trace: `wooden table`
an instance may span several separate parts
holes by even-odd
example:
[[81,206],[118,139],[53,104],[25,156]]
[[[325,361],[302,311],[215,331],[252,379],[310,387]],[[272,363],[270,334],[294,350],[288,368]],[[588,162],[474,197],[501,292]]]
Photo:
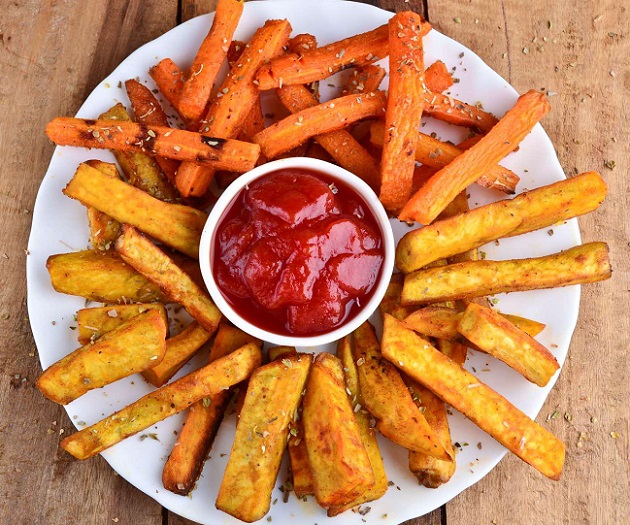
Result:
[[[601,210],[580,220],[584,241],[607,240],[616,271],[612,280],[584,288],[580,319],[565,367],[538,420],[567,443],[567,461],[562,479],[554,484],[510,454],[482,481],[430,515],[411,520],[408,524],[618,524],[630,522],[628,495],[629,464],[628,387],[630,380],[627,353],[630,303],[628,210],[630,206],[628,179],[630,125],[627,98],[630,81],[630,28],[627,8],[617,1],[479,0],[374,0],[366,2],[391,10],[413,9],[424,14],[436,28],[472,49],[521,92],[533,87],[549,92],[554,108],[544,123],[568,175],[591,169],[601,171],[609,185],[609,197]],[[3,2],[0,11],[0,113],[4,118],[0,131],[0,210],[2,221],[0,307],[0,491],[0,523],[56,525],[78,523],[153,525],[190,523],[169,512],[117,476],[101,458],[78,463],[58,448],[62,433],[73,429],[63,409],[45,400],[33,385],[41,371],[26,312],[25,251],[35,196],[54,148],[43,134],[44,124],[57,115],[72,115],[97,83],[133,50],[185,20],[214,9],[216,0],[126,0],[108,1],[14,0]],[[546,420],[555,411],[560,417]]]

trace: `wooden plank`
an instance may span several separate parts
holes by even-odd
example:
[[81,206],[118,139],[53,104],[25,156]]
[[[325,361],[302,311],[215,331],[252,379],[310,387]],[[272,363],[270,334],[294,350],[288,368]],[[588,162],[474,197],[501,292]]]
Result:
[[[436,28],[472,49],[521,92],[533,87],[559,94],[550,98],[555,110],[542,122],[555,146],[567,175],[592,169],[601,171],[610,186],[609,196],[603,207],[594,214],[580,219],[584,242],[603,239],[609,243],[617,271],[610,281],[583,287],[580,316],[568,359],[558,382],[537,419],[568,444],[565,471],[559,483],[550,482],[513,457],[508,457],[483,480],[447,505],[447,525],[461,525],[474,522],[519,525],[534,523],[627,523],[630,519],[627,501],[628,473],[628,406],[626,402],[629,369],[624,355],[625,341],[629,326],[628,249],[629,230],[627,184],[622,180],[619,167],[614,171],[604,167],[605,161],[616,160],[618,167],[628,165],[627,134],[622,123],[629,116],[624,104],[624,92],[627,88],[627,58],[630,47],[619,24],[624,8],[609,0],[593,3],[547,2],[542,1],[465,3],[454,0],[428,0],[429,18]],[[556,419],[546,420],[556,410],[559,414]],[[614,440],[610,432],[618,432],[620,437]]]
[[3,4],[0,14],[0,61],[3,81],[0,87],[0,113],[5,116],[5,124],[0,132],[0,214],[3,223],[0,246],[0,337],[3,342],[0,352],[0,483],[2,494],[0,506],[0,523],[24,524],[39,523],[126,523],[157,525],[163,520],[161,507],[115,474],[102,458],[82,463],[73,460],[59,448],[60,432],[71,432],[72,426],[63,409],[45,400],[33,385],[41,370],[26,313],[25,253],[35,195],[51,156],[52,147],[43,134],[44,124],[54,116],[74,113],[90,91],[121,59],[147,40],[154,38],[176,22],[176,1],[93,2],[87,10],[82,2],[58,2],[51,0],[29,0]]

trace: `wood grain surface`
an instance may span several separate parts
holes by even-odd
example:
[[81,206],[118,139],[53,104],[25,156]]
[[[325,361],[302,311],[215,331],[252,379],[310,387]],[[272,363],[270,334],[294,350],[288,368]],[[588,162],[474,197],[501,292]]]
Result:
[[[432,514],[409,521],[407,525],[513,524],[629,524],[629,366],[626,354],[630,329],[629,222],[630,198],[629,167],[630,17],[623,1],[480,0],[373,0],[365,2],[393,11],[409,9],[424,13],[435,28],[475,51],[519,91],[536,88],[549,92],[554,110],[543,122],[567,175],[592,169],[601,171],[609,186],[609,198],[599,211],[580,220],[583,241],[606,240],[610,245],[615,272],[611,281],[583,287],[580,317],[565,366],[538,419],[567,444],[567,460],[561,481],[551,482],[509,454],[487,477]],[[133,50],[187,19],[213,10],[217,0],[6,0],[0,8],[0,212],[3,224],[0,247],[0,524],[92,524],[179,525],[192,523],[161,508],[156,502],[118,477],[100,457],[78,463],[59,449],[59,440],[73,428],[63,409],[45,400],[33,385],[41,370],[27,317],[25,263],[32,208],[54,146],[43,135],[44,124],[57,115],[73,115],[91,90]]]

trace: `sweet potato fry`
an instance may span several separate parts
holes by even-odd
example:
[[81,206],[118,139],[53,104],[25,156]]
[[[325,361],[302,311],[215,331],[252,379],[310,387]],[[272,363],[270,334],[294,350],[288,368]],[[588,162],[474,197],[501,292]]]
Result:
[[530,381],[540,386],[545,386],[559,368],[558,362],[548,349],[490,308],[471,303],[457,323],[457,331],[484,351],[499,359],[518,372]]
[[151,302],[169,302],[167,297],[163,294],[159,288],[128,265],[114,251],[101,254],[91,250],[86,250],[77,252],[53,255],[48,258],[46,265],[52,285],[56,292],[80,296],[93,301],[105,303]]
[[102,387],[120,379],[142,371],[161,361],[165,352],[166,325],[163,318],[157,310],[148,310],[125,322],[93,343],[88,344],[70,353],[46,369],[37,382],[37,387],[49,399],[57,403],[65,405],[93,389]]
[[[230,392],[226,390],[196,402],[190,408],[184,425],[163,470],[162,477],[163,486],[168,490],[181,495],[186,495],[192,490],[200,475],[206,458],[211,449],[230,397]],[[222,322],[218,331],[209,354],[209,363],[227,355],[249,343],[253,343],[261,347],[261,342],[238,329]],[[169,352],[168,340],[167,342],[167,357]]]
[[[151,126],[170,127],[167,115],[151,91],[141,83],[134,79],[130,79],[124,82],[127,94],[133,109],[136,121]],[[176,173],[179,167],[179,163],[175,160],[159,156],[155,156],[155,160],[170,183],[174,186]]]
[[408,375],[432,391],[445,402],[462,413],[482,429],[523,460],[551,479],[559,479],[564,461],[565,449],[563,443],[545,429],[534,422],[500,395],[429,344],[426,340],[406,328],[391,316],[386,316],[384,323],[383,344],[383,355]]
[[327,353],[319,353],[313,362],[303,403],[303,420],[305,437],[317,502],[327,510],[348,505],[374,486],[375,480],[368,454],[366,450],[345,388],[342,364],[338,358]]
[[445,64],[440,60],[438,60],[430,65],[425,71],[425,84],[428,90],[433,92],[440,93],[451,87],[454,83],[452,75],[449,72]]
[[85,345],[96,340],[106,333],[111,331],[139,314],[149,310],[157,310],[167,328],[168,334],[168,318],[166,310],[163,304],[157,303],[143,304],[115,305],[91,308],[85,308],[78,311],[76,315],[78,341],[81,345]]
[[425,224],[430,224],[456,195],[476,180],[515,148],[525,137],[539,120],[550,110],[550,106],[544,94],[532,90],[518,98],[517,102],[489,132],[475,145],[456,158],[432,177],[407,203],[399,215],[400,220],[413,220]]
[[449,455],[413,401],[410,394],[398,372],[389,362],[382,358],[380,347],[372,326],[368,323],[364,323],[353,334],[354,344],[352,348],[353,354],[358,370],[360,388],[367,409],[377,420],[377,427],[381,433],[394,442],[408,449],[422,452],[448,461]]
[[432,261],[461,253],[502,237],[518,235],[559,223],[570,218],[585,214],[596,209],[606,197],[607,185],[596,172],[588,172],[580,175],[523,193],[511,200],[504,200],[492,203],[446,220],[439,220],[432,224],[407,233],[398,244],[396,258],[397,268],[406,273],[424,267]]
[[350,95],[300,111],[291,115],[267,128],[253,137],[254,141],[261,146],[261,150],[266,157],[271,159],[299,145],[314,136],[340,129],[352,123],[365,118],[382,116],[385,105],[385,96],[383,92],[371,92],[362,96]]
[[248,344],[232,353],[150,393],[110,416],[65,438],[60,444],[64,449],[78,459],[87,459],[146,428],[166,418],[187,408],[200,399],[219,393],[244,380],[260,365],[262,357],[260,349],[254,344]]
[[[464,149],[439,140],[423,133],[418,131],[418,139],[415,151],[415,160],[432,168],[440,169],[450,163],[459,155],[463,153]],[[476,182],[479,186],[493,188],[506,193],[513,194],[520,179],[515,173],[497,164],[496,164],[489,167],[487,173],[482,174]],[[370,140],[374,145],[382,146],[385,139],[385,124],[381,122],[374,122],[370,127]]]
[[379,198],[387,210],[398,211],[404,206],[411,196],[415,163],[414,156],[424,104],[424,66],[420,16],[410,11],[395,14],[389,21],[389,82],[387,104],[385,119],[385,132],[381,162],[381,184]]
[[[120,233],[120,223],[106,214],[92,207],[87,207],[87,215],[90,232],[90,243],[95,251],[104,252],[110,250],[113,244]],[[100,171],[107,176],[113,179],[120,179],[121,177],[115,164],[105,162],[98,160],[89,160],[85,162],[90,167]]]
[[216,5],[216,9],[210,31],[204,39],[191,65],[189,74],[183,85],[178,104],[178,111],[185,121],[194,123],[200,120],[210,99],[212,88],[216,80],[217,75],[226,57],[228,49],[228,44],[232,39],[243,10],[243,0],[219,0]]
[[401,299],[402,305],[424,304],[457,299],[477,297],[507,292],[541,289],[596,282],[610,278],[612,271],[606,243],[593,242],[550,255],[536,258],[501,261],[480,260],[455,264],[444,267],[417,271],[406,276]]
[[243,521],[252,522],[262,518],[268,512],[271,502],[271,497],[278,473],[283,453],[286,446],[289,423],[296,413],[312,362],[312,356],[305,354],[285,358],[280,361],[274,361],[256,370],[250,379],[245,400],[237,426],[234,442],[216,501],[217,508]]
[[424,93],[425,101],[425,113],[434,118],[452,124],[478,130],[484,133],[488,132],[498,123],[498,119],[493,115],[476,106],[473,106],[458,100],[448,95],[443,95],[426,89]]
[[143,125],[131,122],[103,121],[63,117],[53,119],[46,127],[46,132],[49,138],[58,145],[129,151],[137,151],[182,161],[189,161],[212,169],[223,169],[240,172],[248,171],[254,167],[260,151],[257,145],[231,139],[226,140],[179,129]]
[[351,334],[338,341],[337,348],[337,355],[341,361],[343,368],[346,388],[355,412],[355,418],[363,444],[366,450],[375,479],[375,485],[354,500],[342,505],[331,506],[328,510],[329,516],[334,516],[360,504],[378,499],[384,495],[387,490],[387,479],[374,428],[370,424],[371,416],[362,407],[366,405],[360,390],[357,366],[352,353],[353,338]]
[[[456,341],[462,339],[457,327],[462,318],[464,312],[460,312],[453,308],[442,306],[429,306],[416,310],[402,320],[406,327],[415,331],[424,336],[443,340]],[[527,334],[531,337],[535,337],[545,328],[545,324],[519,316],[501,313],[496,313]]]
[[[201,134],[230,139],[237,135],[248,115],[258,100],[259,93],[254,83],[254,75],[261,65],[282,52],[282,47],[287,43],[292,28],[287,20],[269,20],[257,30],[235,66],[231,69],[218,94],[211,103],[207,112],[200,124]],[[204,196],[215,173],[211,170],[198,166],[194,163],[183,163],[177,174],[177,186],[182,196]],[[224,168],[230,171],[241,172],[246,170]]]
[[193,318],[208,332],[215,333],[222,316],[206,292],[205,292],[158,247],[132,227],[123,226],[123,234],[117,239],[116,250],[127,263],[159,287],[174,301],[180,303]]
[[158,364],[142,373],[143,377],[154,386],[158,388],[167,383],[191,358],[211,337],[213,334],[207,331],[196,322],[192,321],[180,334],[166,340],[166,352],[163,360]]
[[[175,110],[179,113],[178,106],[184,84],[184,74],[174,62],[169,58],[165,58],[156,65],[150,68],[149,73],[152,78],[161,92]],[[187,129],[196,130],[192,123],[185,123],[191,126]]]
[[84,205],[94,207],[122,223],[133,225],[158,240],[194,258],[198,257],[198,246],[201,233],[207,217],[205,213],[184,205],[165,203],[119,180],[110,178],[82,163],[72,179],[63,191],[65,195],[80,201]]

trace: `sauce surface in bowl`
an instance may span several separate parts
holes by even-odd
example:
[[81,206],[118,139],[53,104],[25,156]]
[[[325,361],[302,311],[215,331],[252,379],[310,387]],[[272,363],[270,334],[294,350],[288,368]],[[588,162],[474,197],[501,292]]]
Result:
[[361,196],[352,188],[324,174],[304,169],[291,169],[278,170],[256,180],[239,193],[221,217],[212,246],[211,264],[217,285],[234,310],[247,321],[270,332],[285,335],[313,335],[331,331],[355,315],[370,298],[380,275],[384,257],[382,237],[376,218]]

